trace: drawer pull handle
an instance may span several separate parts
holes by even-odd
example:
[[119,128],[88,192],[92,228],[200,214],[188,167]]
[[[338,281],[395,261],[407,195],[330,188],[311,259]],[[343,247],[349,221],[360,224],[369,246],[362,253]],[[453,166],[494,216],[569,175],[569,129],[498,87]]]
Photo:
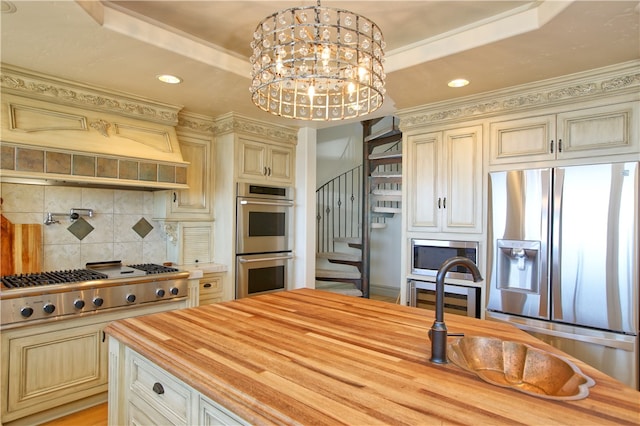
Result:
[[213,285],[210,283],[206,283],[202,286],[205,288],[209,288]]
[[153,384],[153,390],[156,394],[160,395],[164,393],[164,389],[161,383],[157,382]]

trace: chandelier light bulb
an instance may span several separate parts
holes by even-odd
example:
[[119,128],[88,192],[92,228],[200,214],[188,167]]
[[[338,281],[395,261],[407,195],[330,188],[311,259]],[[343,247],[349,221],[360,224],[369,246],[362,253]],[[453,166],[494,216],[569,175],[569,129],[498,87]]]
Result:
[[251,62],[251,83],[250,88],[253,104],[272,114],[293,119],[323,121],[355,118],[374,112],[382,105],[385,91],[384,56],[384,42],[380,28],[368,18],[343,9],[322,7],[319,0],[316,6],[296,7],[279,11],[263,19],[257,26],[253,36]]

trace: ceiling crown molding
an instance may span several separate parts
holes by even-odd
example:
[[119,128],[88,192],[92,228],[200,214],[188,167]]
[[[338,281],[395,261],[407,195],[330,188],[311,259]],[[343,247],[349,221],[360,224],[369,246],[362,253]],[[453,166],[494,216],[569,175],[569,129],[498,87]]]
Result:
[[3,92],[25,97],[98,111],[108,112],[132,118],[174,126],[178,123],[178,112],[182,107],[157,102],[127,94],[103,90],[98,88],[45,75],[5,64],[2,63],[0,73],[0,87]]
[[405,132],[412,128],[431,124],[482,118],[487,116],[525,111],[534,108],[541,108],[586,101],[614,95],[633,94],[640,99],[640,60],[625,63],[562,77],[458,99],[459,100],[435,103],[398,111],[397,116],[401,118],[400,127]]
[[213,132],[217,136],[235,132],[258,136],[272,140],[296,144],[297,142],[297,128],[295,128],[268,123],[244,117],[233,112],[222,115],[215,120],[215,124]]

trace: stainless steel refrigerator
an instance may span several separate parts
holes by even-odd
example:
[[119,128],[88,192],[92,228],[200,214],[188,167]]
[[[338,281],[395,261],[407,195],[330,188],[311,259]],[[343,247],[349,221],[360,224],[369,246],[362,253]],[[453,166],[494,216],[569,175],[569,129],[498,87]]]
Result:
[[639,203],[639,162],[619,163],[496,172],[490,174],[489,184],[488,271],[488,293],[487,318],[507,321],[638,390],[639,352],[638,348],[639,316]]

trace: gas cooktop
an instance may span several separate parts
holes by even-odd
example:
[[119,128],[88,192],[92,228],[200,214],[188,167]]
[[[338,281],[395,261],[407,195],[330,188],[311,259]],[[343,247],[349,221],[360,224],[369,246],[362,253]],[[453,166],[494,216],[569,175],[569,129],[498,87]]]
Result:
[[162,265],[150,264],[139,264],[127,266],[123,266],[120,261],[111,261],[105,262],[86,263],[86,269],[65,270],[9,275],[0,277],[2,284],[5,289],[9,289],[40,286],[56,284],[75,283],[88,281],[134,277],[138,277],[153,274],[158,274],[179,272],[178,268],[167,267]]

